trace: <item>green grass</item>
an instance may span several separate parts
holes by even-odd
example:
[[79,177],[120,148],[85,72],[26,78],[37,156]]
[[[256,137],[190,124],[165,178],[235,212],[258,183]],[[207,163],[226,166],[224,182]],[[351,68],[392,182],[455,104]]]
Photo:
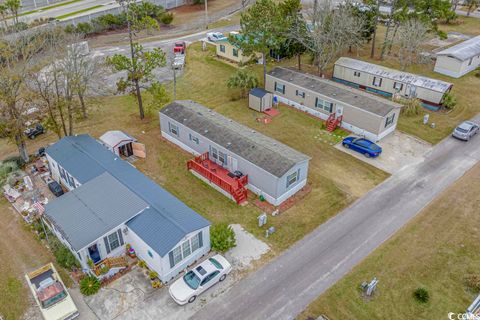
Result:
[[60,20],[73,16],[86,12],[102,7],[104,6],[102,5],[96,5],[91,7],[90,7],[80,10],[68,13],[69,14],[60,15],[62,16],[57,16],[56,19]]
[[[316,319],[319,315],[324,314],[332,320],[347,319],[367,320],[386,319],[398,320],[409,319],[447,319],[447,312],[463,313],[479,293],[468,287],[466,283],[466,276],[470,274],[480,275],[480,256],[478,252],[480,216],[478,210],[480,203],[479,193],[480,189],[480,166],[478,165],[442,194],[417,217],[391,239],[372,254],[346,276],[315,301],[299,316],[299,320],[310,318]],[[376,276],[379,282],[375,296],[370,300],[365,299],[358,288],[363,281],[369,281]],[[418,304],[413,297],[413,291],[420,287],[426,288],[430,295],[430,301],[425,304]]]

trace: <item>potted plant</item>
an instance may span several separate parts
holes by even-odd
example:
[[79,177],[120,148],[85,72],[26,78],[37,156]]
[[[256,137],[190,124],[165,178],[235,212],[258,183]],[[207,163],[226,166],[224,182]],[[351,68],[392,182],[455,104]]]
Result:
[[154,280],[158,277],[158,273],[154,271],[150,271],[149,274],[149,276],[150,280]]
[[93,260],[89,258],[87,261],[88,266],[93,270],[94,266],[94,264]]
[[151,282],[152,288],[160,288],[162,285],[160,281],[159,280],[155,280]]
[[132,248],[130,244],[127,244],[126,247],[126,251],[129,256],[133,259],[136,258],[136,254],[134,249]]
[[140,268],[146,268],[146,262],[142,260],[139,260],[138,263],[137,263]]

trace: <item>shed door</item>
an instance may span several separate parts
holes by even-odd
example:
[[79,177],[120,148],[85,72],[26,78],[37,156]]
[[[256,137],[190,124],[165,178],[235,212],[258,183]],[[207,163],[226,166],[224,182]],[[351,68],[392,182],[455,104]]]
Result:
[[140,158],[146,158],[146,150],[145,145],[140,143],[134,142],[132,142],[133,152],[134,155]]

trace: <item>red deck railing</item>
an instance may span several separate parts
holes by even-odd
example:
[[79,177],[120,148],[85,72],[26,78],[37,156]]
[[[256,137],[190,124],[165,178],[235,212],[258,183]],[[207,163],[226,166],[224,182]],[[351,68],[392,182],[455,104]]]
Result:
[[187,162],[187,166],[188,170],[193,170],[208,180],[221,188],[232,196],[238,204],[239,204],[247,200],[247,190],[246,186],[248,183],[248,176],[246,175],[239,178],[228,176],[229,171],[209,159],[209,153],[207,152]]

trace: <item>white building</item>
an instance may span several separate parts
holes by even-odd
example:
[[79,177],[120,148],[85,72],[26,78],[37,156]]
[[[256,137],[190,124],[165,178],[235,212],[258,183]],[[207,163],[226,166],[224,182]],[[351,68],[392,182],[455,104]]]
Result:
[[437,57],[434,71],[451,77],[458,78],[480,67],[480,35],[441,51],[436,54]]

